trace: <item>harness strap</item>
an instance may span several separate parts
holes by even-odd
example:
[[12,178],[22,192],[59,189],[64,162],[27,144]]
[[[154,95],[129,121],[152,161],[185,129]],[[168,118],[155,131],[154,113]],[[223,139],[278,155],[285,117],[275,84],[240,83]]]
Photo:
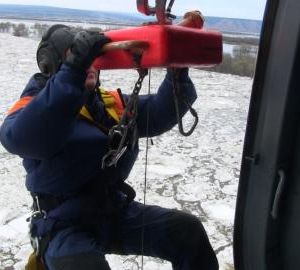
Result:
[[33,197],[33,202],[32,207],[33,211],[43,211],[46,213],[58,207],[67,200],[74,196],[55,196],[47,194],[43,194],[31,193],[32,199]]
[[[173,90],[174,102],[177,120],[180,134],[184,136],[190,136],[194,131],[198,123],[199,119],[198,115],[196,111],[191,105],[183,94],[181,94],[179,80],[179,74],[180,70],[172,69],[172,78]],[[182,117],[180,115],[179,105],[179,101],[185,105],[187,107],[191,114],[194,118],[194,122],[190,129],[187,131],[184,130],[183,125]]]
[[[58,207],[66,201],[70,199],[75,197],[76,195],[62,196],[57,196],[46,194],[41,194],[31,193],[33,200],[32,208],[34,212],[40,212],[45,213],[45,215],[50,211]],[[127,203],[129,203],[133,201],[136,195],[136,193],[134,189],[128,184],[122,181],[117,185],[115,189],[116,191],[120,191],[126,195],[127,199],[126,198]]]
[[124,193],[127,197],[126,201],[128,202],[126,203],[129,203],[133,201],[136,196],[136,192],[135,191],[132,187],[133,186],[131,186],[125,182],[123,182],[118,186],[118,190],[119,190]]
[[[108,116],[112,118],[115,124],[119,122],[122,115],[125,107],[125,103],[120,89],[119,89],[112,91],[107,91],[102,88],[99,88],[99,90],[97,94],[104,104],[104,106]],[[107,134],[108,134],[109,130],[109,126],[106,125],[104,119],[102,122],[100,118],[99,119],[95,119],[93,112],[89,110],[87,106],[83,106],[80,111],[79,115],[84,119],[95,125],[101,130]]]
[[121,118],[117,125],[113,126],[110,130],[108,135],[109,137],[109,150],[107,154],[102,158],[102,163],[101,168],[116,166],[118,161],[127,150],[128,146],[134,149],[138,139],[138,133],[136,121],[138,112],[138,107],[139,93],[142,87],[142,83],[144,79],[148,74],[148,70],[143,68],[138,68],[139,77],[135,84],[134,88],[125,107]]
[[44,265],[44,256],[47,248],[49,244],[49,243],[53,237],[52,233],[49,233],[43,236],[44,237],[39,237],[38,242],[39,240],[39,250],[37,251],[35,251],[37,257],[40,258],[41,261]]

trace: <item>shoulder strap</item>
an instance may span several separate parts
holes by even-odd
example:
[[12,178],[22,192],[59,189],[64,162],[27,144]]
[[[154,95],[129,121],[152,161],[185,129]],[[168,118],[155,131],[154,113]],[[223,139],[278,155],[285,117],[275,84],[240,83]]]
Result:
[[[125,106],[124,101],[122,97],[121,90],[119,89],[111,91],[108,91],[103,88],[99,88],[99,94],[104,104],[106,112],[118,123],[119,122],[124,110]],[[87,119],[91,121],[96,121],[94,120],[92,115],[89,111],[86,106],[83,106],[80,111],[80,115]]]
[[[103,132],[108,132],[109,128],[118,123],[119,123],[125,107],[125,103],[122,96],[121,90],[119,89],[111,91],[108,91],[103,88],[99,88],[98,91],[98,95],[101,100],[102,103],[103,101],[104,107],[106,112],[109,117],[107,120],[104,119],[100,121],[96,119],[94,113],[90,111],[89,107],[85,105],[81,108],[80,112],[80,116],[84,119],[91,122],[93,124],[100,128]],[[101,110],[100,107],[99,110]]]

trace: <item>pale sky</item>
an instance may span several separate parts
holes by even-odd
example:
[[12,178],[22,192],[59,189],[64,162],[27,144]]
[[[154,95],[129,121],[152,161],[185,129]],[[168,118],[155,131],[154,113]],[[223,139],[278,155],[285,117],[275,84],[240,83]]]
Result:
[[[255,19],[262,20],[265,6],[266,0],[175,0],[172,11],[176,15],[182,15],[187,11],[197,9],[201,11],[206,16],[228,17],[232,18]],[[106,11],[137,13],[136,4],[136,0],[69,0],[0,0],[0,4],[13,4],[36,5],[41,5],[61,7],[69,8]],[[149,5],[154,5],[155,1],[153,0],[149,0]]]

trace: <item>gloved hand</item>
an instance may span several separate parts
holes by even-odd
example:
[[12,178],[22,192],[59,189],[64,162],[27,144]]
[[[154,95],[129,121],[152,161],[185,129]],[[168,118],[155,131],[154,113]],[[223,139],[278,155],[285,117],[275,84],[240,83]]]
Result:
[[95,59],[97,57],[101,55],[101,48],[106,44],[112,41],[102,33],[87,31],[79,31],[75,36],[69,50],[68,50],[65,61],[64,63],[70,66],[80,70],[85,70],[89,68]]

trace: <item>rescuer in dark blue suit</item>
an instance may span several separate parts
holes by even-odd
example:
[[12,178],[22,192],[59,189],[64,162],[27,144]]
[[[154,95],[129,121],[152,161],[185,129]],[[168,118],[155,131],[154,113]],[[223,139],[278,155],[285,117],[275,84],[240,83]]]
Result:
[[[173,99],[171,74],[169,70],[156,95],[140,96],[138,106],[135,132],[130,131],[127,140],[128,147],[115,166],[101,168],[102,159],[109,150],[110,144],[108,131],[119,122],[126,103],[131,97],[98,89],[99,85],[99,73],[91,65],[101,49],[110,40],[102,34],[87,32],[76,32],[64,25],[54,25],[48,31],[41,41],[37,53],[38,65],[42,72],[33,75],[22,94],[20,99],[10,110],[1,127],[0,139],[2,144],[8,151],[21,157],[27,173],[26,186],[33,198],[34,213],[30,221],[30,231],[32,244],[47,269],[52,270],[64,269],[69,270],[105,270],[110,269],[104,254],[140,254],[157,257],[170,261],[174,269],[187,270],[218,270],[218,263],[205,231],[199,219],[193,215],[176,210],[166,209],[158,206],[144,205],[134,201],[134,190],[124,182],[128,176],[138,154],[138,143],[129,138],[138,132],[138,137],[155,136],[171,129],[177,121]],[[188,69],[177,70],[181,93],[191,103],[197,98],[194,86],[188,75]],[[182,116],[187,110],[187,106],[181,103],[179,108]],[[113,100],[113,107],[109,108],[107,100]]]

